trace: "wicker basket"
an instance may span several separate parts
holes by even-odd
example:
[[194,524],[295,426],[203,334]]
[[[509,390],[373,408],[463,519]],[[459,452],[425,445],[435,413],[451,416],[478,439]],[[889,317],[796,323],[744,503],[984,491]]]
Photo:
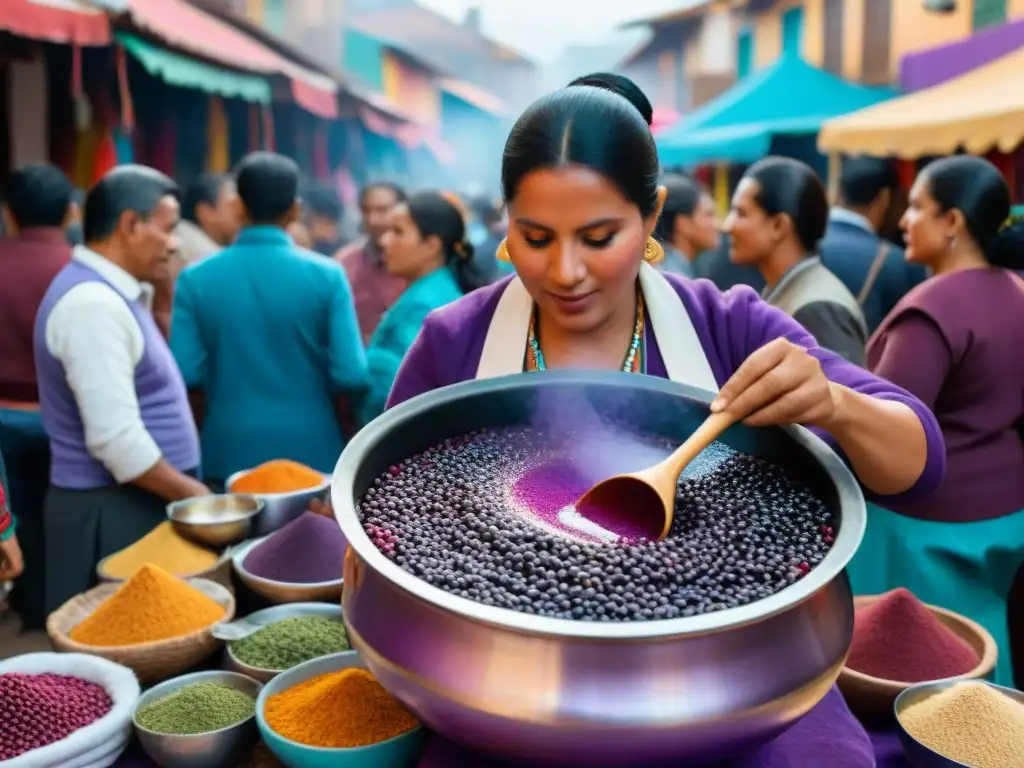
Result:
[[[47,632],[57,650],[98,656],[131,668],[142,683],[153,683],[181,674],[191,669],[218,650],[222,643],[212,636],[210,627],[173,639],[129,646],[105,647],[86,646],[69,638],[69,632],[92,613],[119,588],[121,584],[107,583],[96,587],[68,601],[49,616],[46,625]],[[231,592],[221,585],[205,579],[192,579],[187,582],[214,600],[225,608],[225,615],[219,621],[229,621],[234,618],[235,600]]]
[[[232,580],[232,567],[230,553],[229,547],[220,556],[216,563],[206,570],[180,577],[186,579],[203,579],[217,583],[234,593],[234,588]],[[104,564],[108,558],[104,558],[96,567],[96,575],[100,582],[118,584],[123,583],[126,579],[110,576],[103,571]]]

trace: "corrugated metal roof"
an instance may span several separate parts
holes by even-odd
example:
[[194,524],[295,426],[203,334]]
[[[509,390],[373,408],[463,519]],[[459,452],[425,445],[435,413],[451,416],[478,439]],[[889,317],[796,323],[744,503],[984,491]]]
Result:
[[684,0],[679,7],[668,12],[627,22],[620,26],[624,29],[644,26],[649,27],[654,27],[682,20],[702,13],[713,4],[715,0]]

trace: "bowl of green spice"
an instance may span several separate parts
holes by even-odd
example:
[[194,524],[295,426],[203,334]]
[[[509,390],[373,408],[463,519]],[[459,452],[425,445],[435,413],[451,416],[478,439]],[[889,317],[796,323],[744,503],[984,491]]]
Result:
[[247,676],[227,671],[212,671],[184,675],[155,686],[141,696],[133,712],[133,724],[143,751],[161,768],[234,768],[244,760],[259,739],[255,716],[256,700],[262,688],[261,683]]
[[278,606],[256,612],[246,617],[245,622],[260,628],[246,637],[228,642],[225,651],[225,668],[248,676],[265,684],[282,672],[314,658],[348,652],[354,655],[343,622],[341,606],[318,603],[296,603]]

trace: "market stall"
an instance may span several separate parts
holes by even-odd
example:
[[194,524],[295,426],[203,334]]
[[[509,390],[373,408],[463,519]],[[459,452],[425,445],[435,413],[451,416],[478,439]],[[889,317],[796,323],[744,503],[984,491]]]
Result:
[[[275,461],[230,477],[227,494],[171,504],[168,523],[98,564],[99,585],[52,613],[47,628],[57,648],[79,654],[17,657],[0,665],[0,691],[9,691],[4,723],[38,721],[29,738],[0,729],[0,758],[32,768],[60,763],[32,761],[40,754],[76,761],[105,738],[103,763],[121,768],[174,768],[201,749],[210,768],[312,768],[333,759],[391,768],[496,768],[494,753],[530,766],[539,755],[573,765],[711,764],[739,768],[807,766],[906,768],[905,749],[928,749],[986,768],[1001,768],[1024,735],[1024,696],[979,682],[995,665],[995,647],[987,632],[966,619],[922,603],[904,590],[854,601],[842,573],[864,530],[864,504],[851,474],[834,454],[808,432],[734,427],[686,470],[676,502],[676,522],[662,541],[607,536],[611,529],[564,514],[599,473],[661,458],[704,417],[707,401],[649,377],[628,388],[613,374],[550,373],[541,389],[525,376],[456,385],[386,414],[354,438],[330,481],[334,513],[321,516],[328,478],[295,462]],[[579,436],[587,408],[630,416]],[[523,421],[537,408],[556,414],[541,433]],[[97,659],[97,670],[67,666],[73,658]],[[650,408],[624,408],[639,393]],[[471,428],[490,412],[491,428]]]
[[[657,147],[663,165],[688,167],[711,164],[718,165],[720,179],[725,177],[725,166],[750,164],[770,154],[782,154],[802,160],[818,170],[824,178],[828,171],[825,161],[816,153],[813,140],[825,120],[890,99],[894,94],[888,89],[863,86],[845,81],[808,63],[798,57],[786,53],[773,64],[746,77],[729,90],[682,120],[673,128],[657,136]],[[727,204],[721,194],[717,194],[720,206]],[[717,193],[723,182],[716,184]]]
[[1024,47],[996,61],[933,87],[827,121],[822,127],[818,142],[819,149],[824,152],[889,156],[912,160],[928,156],[953,154],[962,149],[973,154],[984,154],[993,149],[1008,153],[1016,149],[1024,139],[1024,91],[1013,86],[1024,74]]

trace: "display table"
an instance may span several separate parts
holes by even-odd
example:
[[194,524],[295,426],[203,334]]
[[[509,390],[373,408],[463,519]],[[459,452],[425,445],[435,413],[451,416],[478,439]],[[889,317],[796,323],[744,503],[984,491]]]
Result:
[[[440,736],[433,735],[429,739],[417,768],[451,768],[455,766],[462,768],[501,768],[497,763],[474,755]],[[869,732],[876,768],[913,768],[904,756],[898,737],[892,729],[880,728]],[[144,755],[135,743],[113,768],[157,768],[154,764]],[[282,768],[281,764],[261,746],[242,768]],[[821,768],[820,755],[807,754],[805,762],[786,762],[786,768]],[[714,768],[749,768],[754,765],[766,765],[762,762],[741,760]]]

